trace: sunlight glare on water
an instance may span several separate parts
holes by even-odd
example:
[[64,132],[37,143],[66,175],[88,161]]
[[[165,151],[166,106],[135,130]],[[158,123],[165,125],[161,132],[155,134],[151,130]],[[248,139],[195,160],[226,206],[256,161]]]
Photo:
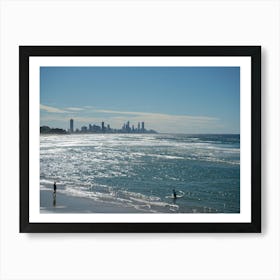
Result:
[[[63,192],[73,196],[87,197],[91,199],[124,206],[134,207],[138,212],[201,213],[238,213],[240,209],[240,146],[239,135],[197,135],[163,134],[70,134],[66,135],[40,135],[40,181],[41,189],[51,189],[53,182],[57,181]],[[184,194],[181,198],[174,201],[171,197],[173,189]]]

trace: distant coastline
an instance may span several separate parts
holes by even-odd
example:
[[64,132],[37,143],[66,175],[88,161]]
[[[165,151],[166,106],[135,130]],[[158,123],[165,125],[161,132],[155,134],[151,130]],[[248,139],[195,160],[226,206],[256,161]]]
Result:
[[93,131],[87,130],[85,131],[81,130],[73,132],[67,131],[63,129],[59,128],[51,128],[48,126],[40,126],[40,134],[63,134],[61,135],[70,134],[158,134],[158,132],[154,130],[151,129],[151,130],[137,131],[124,131],[116,129],[112,129],[109,131],[101,131],[103,130],[97,131]]
[[40,134],[67,134],[67,131],[63,129],[59,128],[51,128],[48,126],[40,126]]
[[83,132],[81,131],[72,133],[63,129],[59,128],[51,128],[47,126],[41,126],[40,129],[40,134],[47,135],[59,135],[86,134],[153,134],[168,135],[172,134],[173,135],[181,135],[198,136],[217,135],[240,136],[240,133],[182,133],[178,132],[174,133],[175,132],[158,132],[154,130],[150,130],[143,132],[132,133],[122,132],[95,132],[89,132],[91,131]]
[[50,128],[49,126],[43,125],[45,126],[40,126],[40,133],[43,134],[72,134],[74,133],[79,134],[90,133],[94,134],[115,133],[121,133],[128,134],[126,133],[135,134],[152,133],[154,134],[158,132],[152,129],[148,130],[145,128],[145,124],[142,120],[141,124],[139,121],[137,126],[131,125],[129,120],[123,124],[122,128],[120,129],[111,128],[110,124],[105,125],[104,121],[101,122],[101,126],[94,124],[89,124],[87,128],[87,126],[82,126],[79,130],[79,128],[74,129],[74,119],[70,119],[69,121],[70,127],[67,131],[63,129],[59,128]]

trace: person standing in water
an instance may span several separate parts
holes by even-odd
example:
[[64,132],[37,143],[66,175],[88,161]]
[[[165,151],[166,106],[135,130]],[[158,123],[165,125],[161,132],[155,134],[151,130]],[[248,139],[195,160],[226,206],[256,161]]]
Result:
[[54,182],[53,189],[53,207],[56,207],[56,191],[57,187],[56,186],[56,182]]
[[57,190],[56,183],[57,182],[54,182],[53,189],[54,189],[53,193],[56,194],[56,188]]
[[176,199],[177,198],[177,194],[174,188],[173,191],[173,198]]

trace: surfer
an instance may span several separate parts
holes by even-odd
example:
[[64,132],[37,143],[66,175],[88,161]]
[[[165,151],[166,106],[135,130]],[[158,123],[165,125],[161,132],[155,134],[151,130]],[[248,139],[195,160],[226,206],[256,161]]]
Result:
[[57,182],[54,182],[53,189],[54,189],[53,193],[56,194],[56,188],[57,190],[56,183]]
[[173,198],[176,199],[177,198],[177,194],[174,188],[173,191]]

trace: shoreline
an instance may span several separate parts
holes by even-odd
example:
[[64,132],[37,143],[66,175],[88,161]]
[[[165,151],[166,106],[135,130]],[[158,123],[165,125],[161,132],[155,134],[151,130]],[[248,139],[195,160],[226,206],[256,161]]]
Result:
[[75,213],[79,214],[80,213],[108,213],[112,214],[117,213],[148,213],[144,211],[143,212],[138,210],[133,207],[128,207],[120,205],[116,205],[109,203],[98,201],[92,199],[87,197],[77,197],[65,194],[57,191],[55,199],[52,190],[44,190],[40,189],[40,214],[49,213],[58,213],[63,214],[71,213],[71,214]]

